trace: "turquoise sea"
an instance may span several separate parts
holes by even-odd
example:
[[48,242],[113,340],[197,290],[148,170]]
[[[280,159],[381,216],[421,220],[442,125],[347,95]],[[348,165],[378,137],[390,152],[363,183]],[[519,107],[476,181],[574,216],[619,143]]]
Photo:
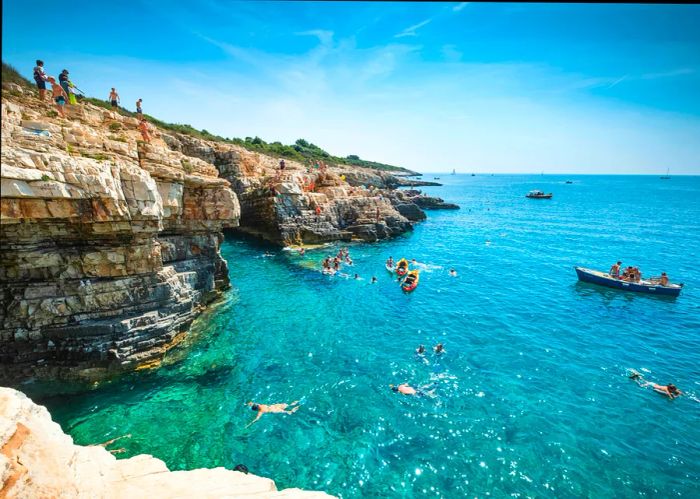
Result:
[[[223,247],[233,284],[224,301],[197,322],[191,341],[170,353],[162,369],[130,375],[72,395],[51,395],[42,386],[23,385],[80,444],[98,443],[130,433],[109,448],[124,447],[123,458],[146,452],[164,460],[172,470],[245,464],[253,473],[273,478],[279,486],[322,490],[344,497],[700,497],[700,178],[643,176],[431,175],[440,177],[445,186],[424,189],[462,207],[459,211],[435,211],[409,235],[388,242],[349,245],[355,264],[344,271],[363,277],[363,281],[320,274],[320,260],[339,246],[309,252],[303,257],[230,234]],[[616,259],[639,266],[645,276],[667,271],[672,281],[686,283],[681,296],[674,300],[627,293],[576,282],[574,264],[607,270]],[[417,291],[405,295],[383,265],[388,256],[415,258],[425,265]],[[301,409],[293,416],[270,414],[246,429],[255,414],[243,404],[250,400],[265,403],[288,402],[301,398]],[[626,368],[641,369],[650,380],[676,385],[689,395],[672,401],[627,379]],[[434,387],[436,398],[403,396],[392,392],[387,385],[401,382]],[[429,349],[443,341],[446,353],[419,358],[413,353],[421,342]],[[554,194],[552,201],[525,199],[524,194],[535,187]],[[448,276],[452,266],[459,277]]]

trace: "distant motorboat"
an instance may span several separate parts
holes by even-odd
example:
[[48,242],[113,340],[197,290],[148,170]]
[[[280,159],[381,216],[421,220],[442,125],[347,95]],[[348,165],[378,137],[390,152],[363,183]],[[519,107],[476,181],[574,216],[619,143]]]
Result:
[[434,180],[438,180],[441,178],[439,177],[434,177],[433,176]]
[[472,173],[471,176],[475,176],[475,173]]
[[451,174],[454,175],[456,174],[456,172],[454,168]]
[[526,194],[527,199],[528,198],[537,199],[551,199],[553,195],[552,193],[544,193],[543,191],[537,190],[532,190]]
[[671,178],[669,174],[670,170],[671,169],[667,168],[667,171],[665,176],[660,176],[660,179],[669,179]]
[[568,184],[572,184],[573,182],[569,180],[568,180],[564,183]]

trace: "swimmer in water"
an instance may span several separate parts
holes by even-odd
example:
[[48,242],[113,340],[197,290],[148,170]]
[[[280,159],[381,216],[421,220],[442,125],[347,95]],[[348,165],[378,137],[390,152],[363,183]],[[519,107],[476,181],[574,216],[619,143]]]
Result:
[[404,383],[397,385],[390,384],[389,387],[393,392],[398,393],[405,395],[426,396],[433,397],[435,396],[434,392],[434,388],[428,391],[425,389],[430,388],[431,385],[425,385],[417,389],[412,387],[407,383]]
[[449,272],[450,276],[455,277],[457,276],[457,274],[456,270],[452,268]]
[[298,410],[300,406],[296,404],[300,402],[297,400],[290,404],[280,403],[268,405],[264,404],[258,404],[251,401],[246,404],[254,411],[257,411],[257,415],[255,419],[248,424],[246,428],[254,423],[261,418],[264,413],[281,413],[292,414]]
[[652,387],[653,390],[667,396],[671,399],[674,399],[684,394],[684,393],[677,388],[674,384],[662,385],[644,380],[643,375],[634,369],[630,369],[629,378],[633,380],[642,387]]
[[304,256],[305,254],[305,247],[304,249],[303,247],[299,249],[299,254],[300,256]]
[[373,284],[377,282],[377,279],[374,275],[371,279],[371,283]]
[[355,273],[354,275],[354,279],[357,280],[361,279],[359,275],[360,274]]
[[434,352],[439,355],[445,352],[444,349],[443,345],[442,343],[438,343],[434,348]]
[[424,355],[425,351],[425,349],[424,345],[420,344],[418,348],[416,350],[416,354],[420,355]]

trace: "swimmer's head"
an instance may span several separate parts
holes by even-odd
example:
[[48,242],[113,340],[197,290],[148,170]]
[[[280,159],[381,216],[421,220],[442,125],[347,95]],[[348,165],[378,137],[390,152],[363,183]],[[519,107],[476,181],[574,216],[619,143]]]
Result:
[[397,392],[399,391],[398,386],[396,386],[392,384],[390,385],[389,385],[392,391]]
[[670,393],[677,394],[679,391],[675,385],[673,384],[668,384],[667,387]]

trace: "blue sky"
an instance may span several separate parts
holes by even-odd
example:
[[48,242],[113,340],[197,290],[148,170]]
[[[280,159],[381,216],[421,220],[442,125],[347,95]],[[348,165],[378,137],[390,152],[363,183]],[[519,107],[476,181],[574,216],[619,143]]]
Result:
[[71,1],[69,9],[55,9],[55,2],[4,0],[2,58],[30,77],[35,58],[42,58],[50,75],[69,68],[73,81],[88,94],[105,98],[115,85],[125,106],[133,109],[136,98],[143,98],[146,112],[167,121],[191,124],[226,137],[253,136],[290,143],[302,137],[337,155],[350,154],[425,171],[505,172],[634,173],[700,173],[700,5],[318,2],[136,1],[126,2]]

